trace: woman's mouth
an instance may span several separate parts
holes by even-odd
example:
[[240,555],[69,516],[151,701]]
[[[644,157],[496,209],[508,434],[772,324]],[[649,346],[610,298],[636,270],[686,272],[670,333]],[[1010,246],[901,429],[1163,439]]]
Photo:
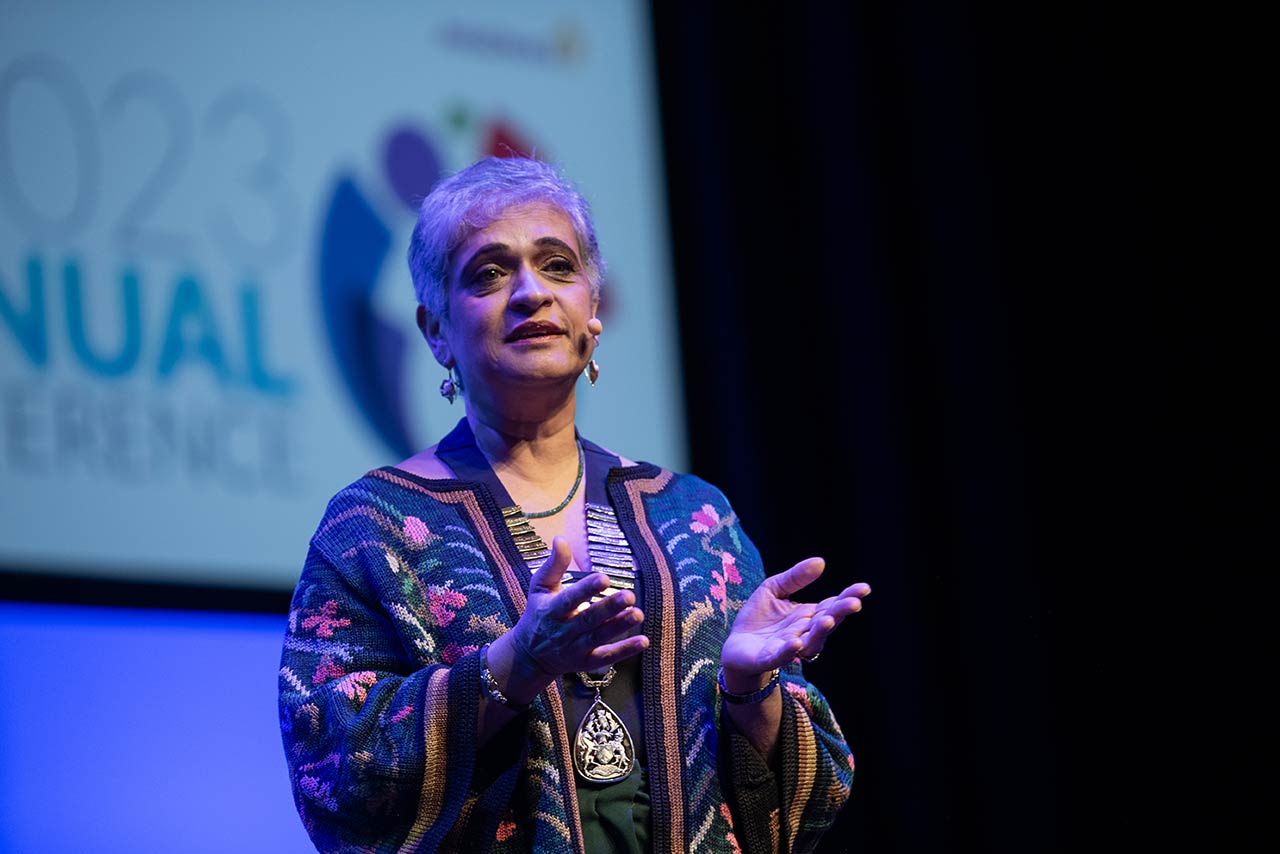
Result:
[[509,343],[525,340],[545,339],[566,335],[565,330],[554,323],[546,321],[526,321],[513,329],[504,340]]

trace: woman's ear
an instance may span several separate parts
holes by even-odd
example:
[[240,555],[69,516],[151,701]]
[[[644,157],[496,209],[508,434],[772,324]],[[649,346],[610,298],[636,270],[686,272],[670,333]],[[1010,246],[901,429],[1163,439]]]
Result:
[[591,305],[591,317],[588,321],[587,326],[588,331],[594,338],[597,345],[599,344],[599,336],[603,329],[602,323],[598,318],[598,312],[600,301],[598,294],[592,296]]
[[416,319],[418,327],[438,363],[447,369],[452,368],[455,363],[448,343],[444,335],[441,320],[421,304],[417,308]]

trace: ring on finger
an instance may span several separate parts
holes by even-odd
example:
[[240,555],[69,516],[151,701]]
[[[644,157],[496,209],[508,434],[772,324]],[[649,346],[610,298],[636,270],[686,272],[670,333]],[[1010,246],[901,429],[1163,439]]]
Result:
[[806,663],[812,663],[818,660],[821,653],[821,649],[810,656],[801,656],[801,660]]

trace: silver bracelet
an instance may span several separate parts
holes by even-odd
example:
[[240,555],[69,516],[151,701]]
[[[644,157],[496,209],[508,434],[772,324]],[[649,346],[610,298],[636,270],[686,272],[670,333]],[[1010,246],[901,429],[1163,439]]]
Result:
[[752,704],[761,702],[769,696],[778,685],[780,680],[780,669],[774,669],[771,674],[769,682],[757,691],[745,694],[738,694],[728,691],[725,682],[725,675],[723,665],[718,670],[717,680],[720,691],[725,701],[734,704]]
[[487,697],[514,712],[521,713],[528,711],[532,704],[528,703],[521,704],[506,697],[499,688],[488,666],[487,660],[488,642],[482,646],[480,651],[481,661],[481,685]]

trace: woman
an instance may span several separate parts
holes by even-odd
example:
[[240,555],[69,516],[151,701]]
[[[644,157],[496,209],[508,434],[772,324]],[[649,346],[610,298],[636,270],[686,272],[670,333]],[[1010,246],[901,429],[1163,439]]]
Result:
[[465,418],[440,443],[399,464],[370,473],[335,496],[314,537],[291,609],[281,671],[281,721],[297,804],[308,832],[322,851],[378,850],[603,851],[810,851],[847,797],[854,761],[822,697],[804,678],[798,659],[816,658],[831,632],[871,591],[860,583],[814,606],[788,599],[819,576],[823,561],[811,558],[769,579],[722,494],[699,479],[624,459],[578,436],[574,426],[576,381],[585,370],[594,385],[601,261],[585,200],[550,167],[534,160],[488,158],[443,181],[423,203],[409,251],[421,332],[447,374],[441,393],[465,401]]

